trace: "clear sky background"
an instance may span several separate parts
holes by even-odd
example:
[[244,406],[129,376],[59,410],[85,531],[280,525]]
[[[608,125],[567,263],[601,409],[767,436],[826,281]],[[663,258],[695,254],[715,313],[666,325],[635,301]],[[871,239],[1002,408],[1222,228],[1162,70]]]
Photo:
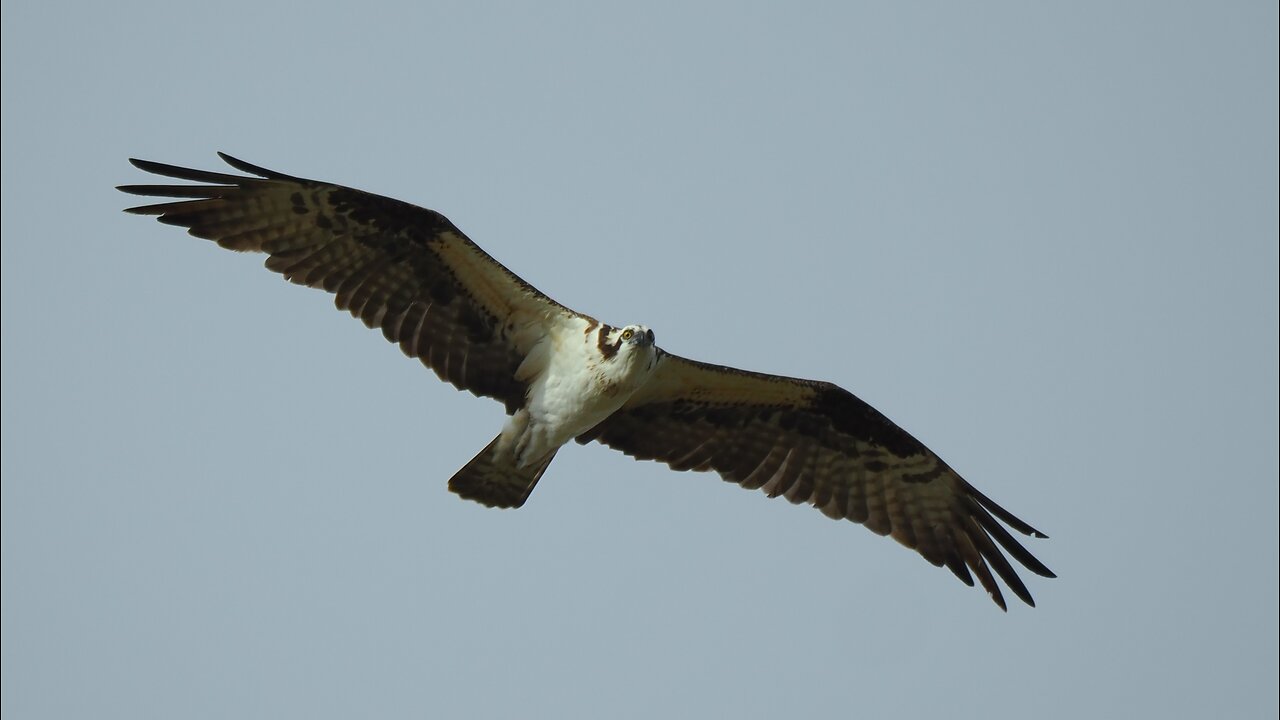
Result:
[[[1087,717],[1276,717],[1277,699],[1277,20],[1276,3],[481,4],[228,2],[3,3],[3,713],[5,718],[512,717]],[[147,181],[127,156],[218,169],[217,149],[289,173],[340,182],[439,209],[499,260],[561,302],[614,323],[645,322],[671,352],[752,369],[831,380],[849,388],[921,438],[983,491],[1051,536],[1028,544],[1061,578],[1027,579],[1040,607],[999,612],[986,597],[883,537],[700,474],[678,473],[595,446],[567,448],[521,511],[491,511],[448,494],[445,481],[499,430],[501,406],[455,391],[313,291],[289,285],[245,257],[120,210],[132,202],[112,186]]]

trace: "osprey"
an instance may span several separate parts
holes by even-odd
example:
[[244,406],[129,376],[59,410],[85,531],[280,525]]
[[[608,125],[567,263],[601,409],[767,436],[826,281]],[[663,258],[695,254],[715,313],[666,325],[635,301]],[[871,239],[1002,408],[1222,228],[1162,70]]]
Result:
[[150,215],[231,250],[265,252],[266,266],[292,282],[335,293],[336,303],[458,388],[503,402],[509,417],[499,434],[449,481],[449,489],[464,498],[495,507],[521,507],[563,444],[597,441],[639,459],[659,460],[675,470],[715,471],[726,481],[815,507],[828,517],[860,523],[913,549],[935,566],[945,566],[970,587],[975,576],[1000,608],[1008,609],[992,571],[1027,605],[1035,602],[1000,547],[1037,575],[1056,577],[998,522],[1027,535],[1047,537],[975,489],[918,440],[845,389],[829,383],[745,371],[683,358],[658,348],[653,331],[642,325],[612,326],[558,304],[497,262],[438,212],[339,185],[280,174],[219,153],[230,166],[255,177],[197,170],[134,159],[132,165],[156,175],[207,184],[119,186],[126,193],[179,200],[130,208],[127,212]]

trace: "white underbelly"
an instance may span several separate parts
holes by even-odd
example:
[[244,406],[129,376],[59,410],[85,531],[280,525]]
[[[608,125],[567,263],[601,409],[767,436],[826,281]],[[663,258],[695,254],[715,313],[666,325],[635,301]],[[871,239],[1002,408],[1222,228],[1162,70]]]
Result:
[[555,339],[545,365],[530,381],[527,405],[512,418],[503,434],[516,453],[518,464],[527,465],[537,461],[575,437],[595,426],[621,407],[634,390],[640,377],[618,375],[621,365],[602,364],[593,337],[577,329],[571,329]]
[[523,430],[519,443],[522,462],[533,462],[604,420],[621,406],[626,397],[604,395],[592,378],[560,375],[546,378],[545,382],[535,384],[531,389],[528,405],[523,412],[527,413],[527,425]]

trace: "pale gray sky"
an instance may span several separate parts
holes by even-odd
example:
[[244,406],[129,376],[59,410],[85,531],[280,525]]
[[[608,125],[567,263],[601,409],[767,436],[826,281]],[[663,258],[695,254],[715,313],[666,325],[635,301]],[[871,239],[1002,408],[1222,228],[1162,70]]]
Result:
[[[1277,18],[1275,3],[484,4],[226,3],[3,3],[3,713],[6,718],[1031,716],[1274,717],[1277,709]],[[127,156],[217,169],[216,149],[292,174],[343,182],[440,210],[498,259],[561,302],[614,323],[645,322],[670,351],[753,369],[832,380],[859,394],[931,446],[980,489],[1051,536],[1028,544],[1061,578],[1028,580],[1040,607],[999,612],[984,595],[867,530],[697,474],[679,474],[594,446],[568,448],[521,511],[490,511],[447,493],[445,481],[499,429],[501,407],[453,390],[314,292],[289,285],[247,258],[119,210],[131,202],[112,186],[145,181]]]

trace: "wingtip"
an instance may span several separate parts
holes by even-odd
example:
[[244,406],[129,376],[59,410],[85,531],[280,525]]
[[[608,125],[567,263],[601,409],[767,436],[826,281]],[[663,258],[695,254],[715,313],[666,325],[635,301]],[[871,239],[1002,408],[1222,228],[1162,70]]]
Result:
[[265,168],[242,160],[222,151],[217,151],[217,155],[226,163],[237,170],[270,180],[302,181],[302,179]]
[[216,151],[217,156],[225,163],[238,170],[265,177],[269,174],[263,169],[239,159],[223,151]]

